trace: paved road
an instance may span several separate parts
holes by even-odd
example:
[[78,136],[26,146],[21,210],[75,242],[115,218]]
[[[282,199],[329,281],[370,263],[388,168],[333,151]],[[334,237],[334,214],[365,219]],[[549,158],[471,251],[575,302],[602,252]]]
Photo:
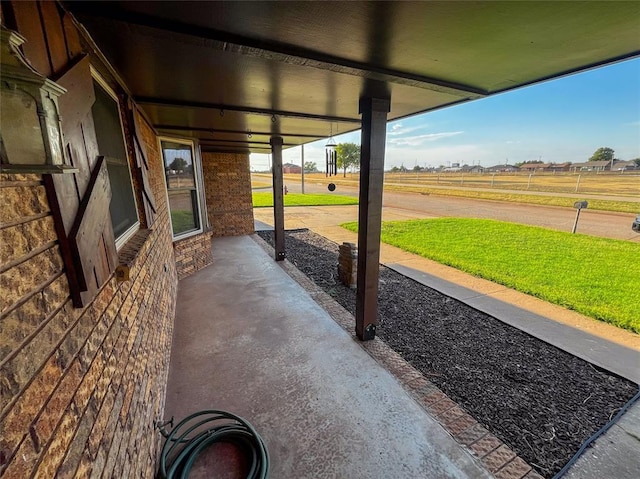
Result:
[[[449,216],[486,218],[532,225],[571,232],[577,212],[571,208],[545,206],[433,195],[387,191],[384,195],[383,203],[385,208],[391,208],[397,213],[405,212],[407,217],[444,217]],[[606,212],[586,209],[581,212],[578,225],[577,232],[590,235],[631,241],[640,243],[640,234],[633,232],[630,227],[636,215],[627,213]],[[327,193],[326,184],[306,183],[304,188],[306,193]],[[337,194],[357,196],[358,188],[339,185],[336,190]],[[292,192],[300,192],[300,183],[287,183],[288,190]],[[637,211],[640,213],[640,203]]]

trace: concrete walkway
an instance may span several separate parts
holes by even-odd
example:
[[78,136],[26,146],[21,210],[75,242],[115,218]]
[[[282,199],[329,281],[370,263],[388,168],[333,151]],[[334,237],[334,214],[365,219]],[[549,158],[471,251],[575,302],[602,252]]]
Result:
[[[180,281],[165,413],[166,418],[173,416],[178,420],[198,410],[215,408],[233,412],[250,421],[264,439],[272,459],[270,478],[459,478],[492,478],[481,462],[460,445],[403,389],[394,376],[378,363],[346,332],[271,258],[249,237],[215,239],[213,243],[214,264]],[[213,460],[206,457],[197,462],[191,477],[210,477]],[[226,457],[233,464],[239,460]]]
[[[381,244],[381,263],[424,284],[470,305],[559,348],[635,382],[640,384],[640,336],[507,288],[412,254],[386,244]],[[620,421],[586,450],[564,477],[574,479],[600,479],[606,477],[621,479],[636,479],[640,470],[640,402],[636,402]],[[341,218],[338,207],[298,207],[285,217],[285,228],[290,229],[305,227],[339,244],[345,241],[357,243],[357,235],[336,225],[341,222],[354,220]],[[271,228],[269,218],[261,215],[257,228]],[[384,209],[382,219],[387,220],[394,216],[394,212]]]

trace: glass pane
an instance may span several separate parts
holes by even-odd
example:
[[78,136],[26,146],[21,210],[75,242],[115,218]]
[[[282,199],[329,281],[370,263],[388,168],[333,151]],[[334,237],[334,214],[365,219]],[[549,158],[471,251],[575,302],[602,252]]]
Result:
[[200,226],[196,207],[197,207],[196,190],[191,190],[173,191],[169,190],[168,194],[173,232],[174,236],[190,231],[199,229]]
[[134,199],[128,165],[124,162],[115,162],[107,159],[107,167],[112,193],[112,198],[110,204],[110,212],[115,238],[118,238],[138,221],[136,207]]
[[114,235],[117,240],[128,230],[138,222],[138,216],[128,162],[124,144],[124,139],[117,102],[94,80],[94,88],[96,99],[92,109],[92,113],[99,153],[106,157],[108,174],[112,192],[112,198],[109,206]]
[[98,83],[94,81],[94,88],[96,100],[92,108],[92,113],[94,121],[97,141],[100,154],[104,156],[120,159],[126,159],[127,157],[124,146],[123,136],[118,107],[116,102]]
[[188,145],[164,141],[162,143],[165,170],[168,189],[185,188],[196,188],[191,146]]
[[3,162],[14,164],[42,164],[46,163],[46,158],[40,122],[37,111],[36,101],[26,93],[20,90],[7,90],[3,86],[0,90],[0,99],[2,107],[2,116],[5,120],[1,126],[1,131],[3,150]]

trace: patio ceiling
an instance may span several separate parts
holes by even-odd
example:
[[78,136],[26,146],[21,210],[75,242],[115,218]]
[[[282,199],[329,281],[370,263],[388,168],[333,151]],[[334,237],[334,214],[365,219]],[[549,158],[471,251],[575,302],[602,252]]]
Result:
[[268,152],[270,136],[283,135],[285,148],[327,137],[332,127],[334,134],[360,129],[358,99],[364,95],[391,96],[390,121],[640,55],[640,2],[130,2],[66,2],[64,6],[80,20],[160,132],[198,138],[206,150]]

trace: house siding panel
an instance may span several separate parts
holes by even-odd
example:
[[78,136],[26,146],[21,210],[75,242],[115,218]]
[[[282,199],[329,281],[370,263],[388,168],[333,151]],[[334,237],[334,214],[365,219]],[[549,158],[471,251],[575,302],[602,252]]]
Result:
[[[0,194],[3,207],[0,211],[0,401],[0,475],[9,478],[36,477],[97,477],[126,474],[124,467],[137,476],[153,478],[161,438],[153,428],[154,420],[162,418],[169,361],[178,276],[173,257],[173,244],[166,201],[158,201],[155,222],[137,251],[129,258],[130,280],[118,284],[113,274],[84,308],[74,308],[52,214],[42,177],[38,175],[1,175]],[[138,116],[141,137],[149,157],[149,184],[156,199],[165,198],[163,169],[156,135],[142,117]],[[42,15],[60,15],[58,9],[44,8]],[[16,2],[11,5],[16,10],[30,9]],[[61,19],[48,18],[43,24],[54,24]],[[38,52],[44,59],[51,53]]]
[[251,180],[249,158],[248,154],[202,152],[203,173],[208,214],[213,237],[248,235],[254,233],[254,222],[251,189]]
[[201,234],[174,242],[174,251],[176,262],[176,266],[179,280],[211,264],[212,260],[211,232],[206,232]]

